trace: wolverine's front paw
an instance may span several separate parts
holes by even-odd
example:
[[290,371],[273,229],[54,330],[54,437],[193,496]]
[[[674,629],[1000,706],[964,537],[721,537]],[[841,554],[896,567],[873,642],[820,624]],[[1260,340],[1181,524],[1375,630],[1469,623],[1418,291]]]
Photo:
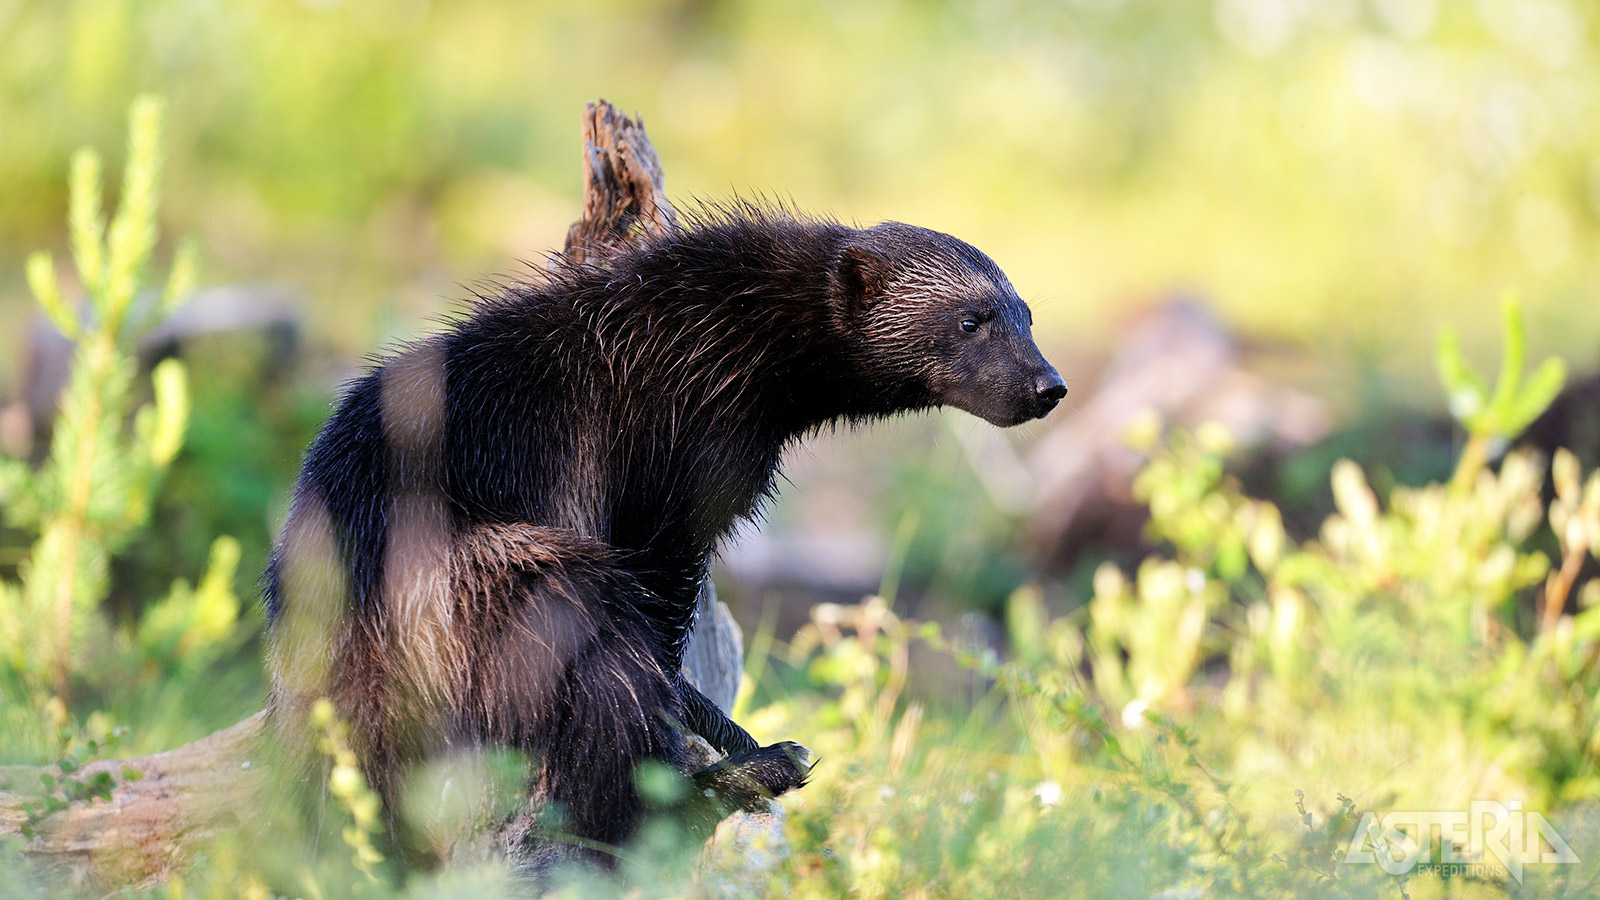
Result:
[[761,810],[767,800],[804,786],[812,769],[810,751],[798,743],[783,742],[744,752],[732,754],[693,776],[697,787],[705,797],[724,809],[742,808],[752,810]]
[[759,749],[739,757],[736,766],[739,773],[768,796],[775,797],[804,786],[812,770],[811,751],[797,742],[780,742]]
[[762,749],[781,751],[790,763],[793,771],[792,783],[780,790],[774,791],[774,795],[802,787],[807,783],[816,764],[811,750],[803,745],[793,741],[783,741]]

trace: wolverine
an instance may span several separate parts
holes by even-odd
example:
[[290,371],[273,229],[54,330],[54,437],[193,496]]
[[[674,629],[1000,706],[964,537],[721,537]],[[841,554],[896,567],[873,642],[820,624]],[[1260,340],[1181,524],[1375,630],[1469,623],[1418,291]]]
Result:
[[[633,772],[649,759],[688,773],[700,794],[730,810],[801,787],[809,773],[803,748],[787,742],[764,747],[686,681],[680,669],[699,590],[719,544],[772,497],[784,451],[817,430],[950,405],[1005,428],[1046,416],[1068,389],[1033,341],[1031,312],[994,261],[949,235],[896,222],[859,229],[790,211],[737,203],[701,211],[597,265],[556,261],[548,272],[484,296],[441,332],[400,349],[349,384],[304,458],[291,507],[264,580],[271,629],[272,719],[289,742],[313,700],[326,695],[350,724],[352,744],[371,785],[392,810],[408,770],[446,753],[490,747],[516,748],[536,761],[538,784],[563,815],[563,827],[590,847],[624,845],[645,812]],[[727,756],[713,767],[690,773],[684,731],[699,734]]]

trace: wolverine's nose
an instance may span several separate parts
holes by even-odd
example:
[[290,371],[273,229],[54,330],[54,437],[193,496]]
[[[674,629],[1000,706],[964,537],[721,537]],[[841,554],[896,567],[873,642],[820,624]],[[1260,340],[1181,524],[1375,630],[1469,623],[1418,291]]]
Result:
[[1068,390],[1062,378],[1052,367],[1036,379],[1035,385],[1037,405],[1036,417],[1042,418],[1052,411],[1063,397],[1067,394]]

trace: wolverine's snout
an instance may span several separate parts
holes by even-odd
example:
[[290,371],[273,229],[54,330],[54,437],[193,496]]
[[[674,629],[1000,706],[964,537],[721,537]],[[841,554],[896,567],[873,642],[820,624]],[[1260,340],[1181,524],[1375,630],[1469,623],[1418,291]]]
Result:
[[1035,394],[1037,406],[1036,418],[1043,418],[1053,410],[1068,391],[1063,379],[1053,367],[1049,368],[1035,379]]

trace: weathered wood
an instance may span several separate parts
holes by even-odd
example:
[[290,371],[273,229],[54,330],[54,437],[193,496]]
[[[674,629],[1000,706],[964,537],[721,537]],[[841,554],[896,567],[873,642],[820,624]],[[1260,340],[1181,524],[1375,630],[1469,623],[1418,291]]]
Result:
[[[239,811],[253,805],[263,768],[260,736],[265,713],[258,713],[231,727],[170,751],[140,758],[92,762],[74,777],[86,779],[107,771],[117,780],[110,801],[79,802],[42,820],[23,848],[24,855],[63,881],[106,888],[160,882],[208,840],[236,823]],[[586,107],[584,126],[585,191],[583,216],[570,228],[564,253],[574,262],[597,263],[648,233],[660,233],[675,226],[675,214],[664,194],[661,165],[641,125],[602,100]],[[684,668],[691,681],[726,710],[738,690],[742,661],[740,630],[725,606],[717,601],[708,579],[699,600],[698,623],[689,645]],[[19,834],[27,819],[24,806],[48,769],[0,767],[0,835]],[[482,835],[477,847],[527,847],[513,830],[526,825],[527,813]],[[735,842],[746,840],[746,834],[774,830],[778,819],[762,815],[735,822]],[[137,781],[122,777],[125,766],[142,774]],[[540,797],[528,797],[528,808],[539,806]]]
[[570,262],[593,262],[622,250],[644,233],[661,234],[675,227],[676,215],[664,192],[664,176],[660,161],[645,132],[642,119],[629,119],[604,100],[587,104],[583,123],[585,188],[583,216],[569,228],[563,254]]
[[[252,762],[265,713],[258,713],[232,726],[170,751],[127,760],[103,760],[90,763],[72,776],[86,781],[102,771],[111,774],[117,783],[109,801],[80,802],[37,823],[37,835],[22,847],[29,858],[67,881],[105,886],[142,883],[163,878],[217,832],[236,823],[238,810],[254,796],[259,768]],[[0,834],[18,834],[27,819],[22,804],[36,797],[42,771],[60,775],[53,769],[0,767]],[[122,776],[125,766],[140,772],[140,779],[132,782]]]
[[731,711],[742,677],[743,655],[742,634],[727,605],[717,600],[714,588],[709,578],[703,583],[697,606],[695,627],[685,654],[683,666],[689,682],[725,711]]

